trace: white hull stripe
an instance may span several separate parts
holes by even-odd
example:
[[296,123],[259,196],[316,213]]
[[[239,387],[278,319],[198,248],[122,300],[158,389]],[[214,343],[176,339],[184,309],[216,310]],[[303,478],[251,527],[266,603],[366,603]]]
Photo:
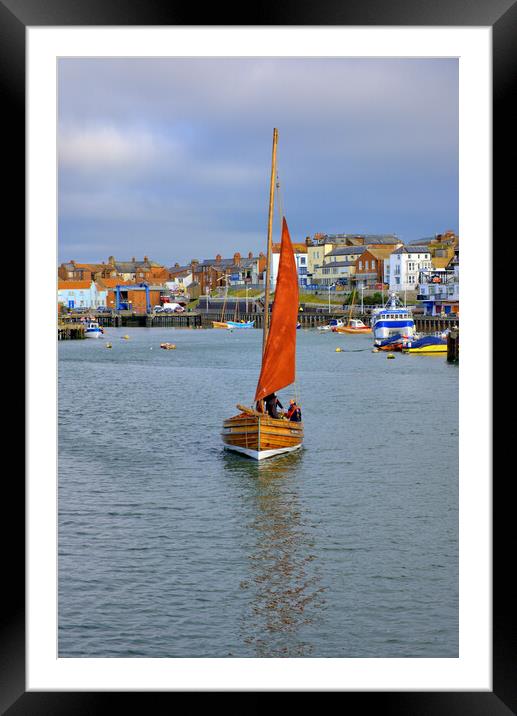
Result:
[[256,460],[260,460],[278,455],[284,453],[291,452],[301,447],[301,443],[295,446],[261,451],[257,451],[242,447],[226,444],[223,446],[227,449],[241,453]]

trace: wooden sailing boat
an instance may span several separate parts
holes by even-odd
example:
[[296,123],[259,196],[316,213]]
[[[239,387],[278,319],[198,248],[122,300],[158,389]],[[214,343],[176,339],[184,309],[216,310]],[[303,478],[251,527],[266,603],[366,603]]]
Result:
[[333,327],[332,330],[339,333],[371,333],[372,331],[371,327],[367,326],[359,319],[352,319],[352,312],[354,303],[355,295],[355,289],[352,295],[352,300],[350,306],[348,320],[347,325]]
[[[272,242],[272,228],[278,131],[274,128],[270,192],[266,274],[265,284],[262,364],[253,404],[262,408],[265,397],[286,387],[295,382],[296,333],[298,310],[298,279],[295,260],[286,220],[283,218],[280,256],[275,295],[270,316],[269,309]],[[226,448],[258,460],[293,451],[301,447],[303,439],[303,423],[290,421],[284,417],[274,418],[254,408],[237,404],[240,413],[224,421],[222,438]]]

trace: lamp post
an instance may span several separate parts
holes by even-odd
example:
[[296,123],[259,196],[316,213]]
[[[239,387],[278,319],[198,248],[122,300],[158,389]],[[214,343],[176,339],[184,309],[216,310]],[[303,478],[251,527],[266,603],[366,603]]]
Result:
[[206,310],[208,313],[208,300],[211,289],[211,280],[207,275],[206,288]]
[[330,284],[328,287],[328,311],[330,314],[330,290],[335,287],[335,284]]

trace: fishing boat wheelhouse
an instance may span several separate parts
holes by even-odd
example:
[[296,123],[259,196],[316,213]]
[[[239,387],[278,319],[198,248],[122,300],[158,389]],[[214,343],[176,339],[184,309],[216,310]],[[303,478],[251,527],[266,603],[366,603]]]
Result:
[[402,304],[396,293],[391,293],[390,297],[384,307],[376,310],[372,313],[371,326],[375,340],[382,340],[390,337],[399,334],[403,337],[412,337],[415,332],[415,324],[409,308],[402,305]]

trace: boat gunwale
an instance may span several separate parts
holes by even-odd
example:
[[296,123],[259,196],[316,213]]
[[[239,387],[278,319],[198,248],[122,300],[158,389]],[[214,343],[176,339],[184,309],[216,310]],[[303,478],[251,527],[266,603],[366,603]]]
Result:
[[[249,415],[241,416],[236,416],[223,420],[223,427],[227,427],[238,426],[234,424],[241,421],[253,425],[258,425],[261,421],[263,427],[289,427],[289,429],[294,429],[298,431],[303,431],[303,427],[304,425],[302,421],[293,421],[286,419],[274,419],[268,416],[261,417]],[[231,422],[231,425],[226,425]]]

